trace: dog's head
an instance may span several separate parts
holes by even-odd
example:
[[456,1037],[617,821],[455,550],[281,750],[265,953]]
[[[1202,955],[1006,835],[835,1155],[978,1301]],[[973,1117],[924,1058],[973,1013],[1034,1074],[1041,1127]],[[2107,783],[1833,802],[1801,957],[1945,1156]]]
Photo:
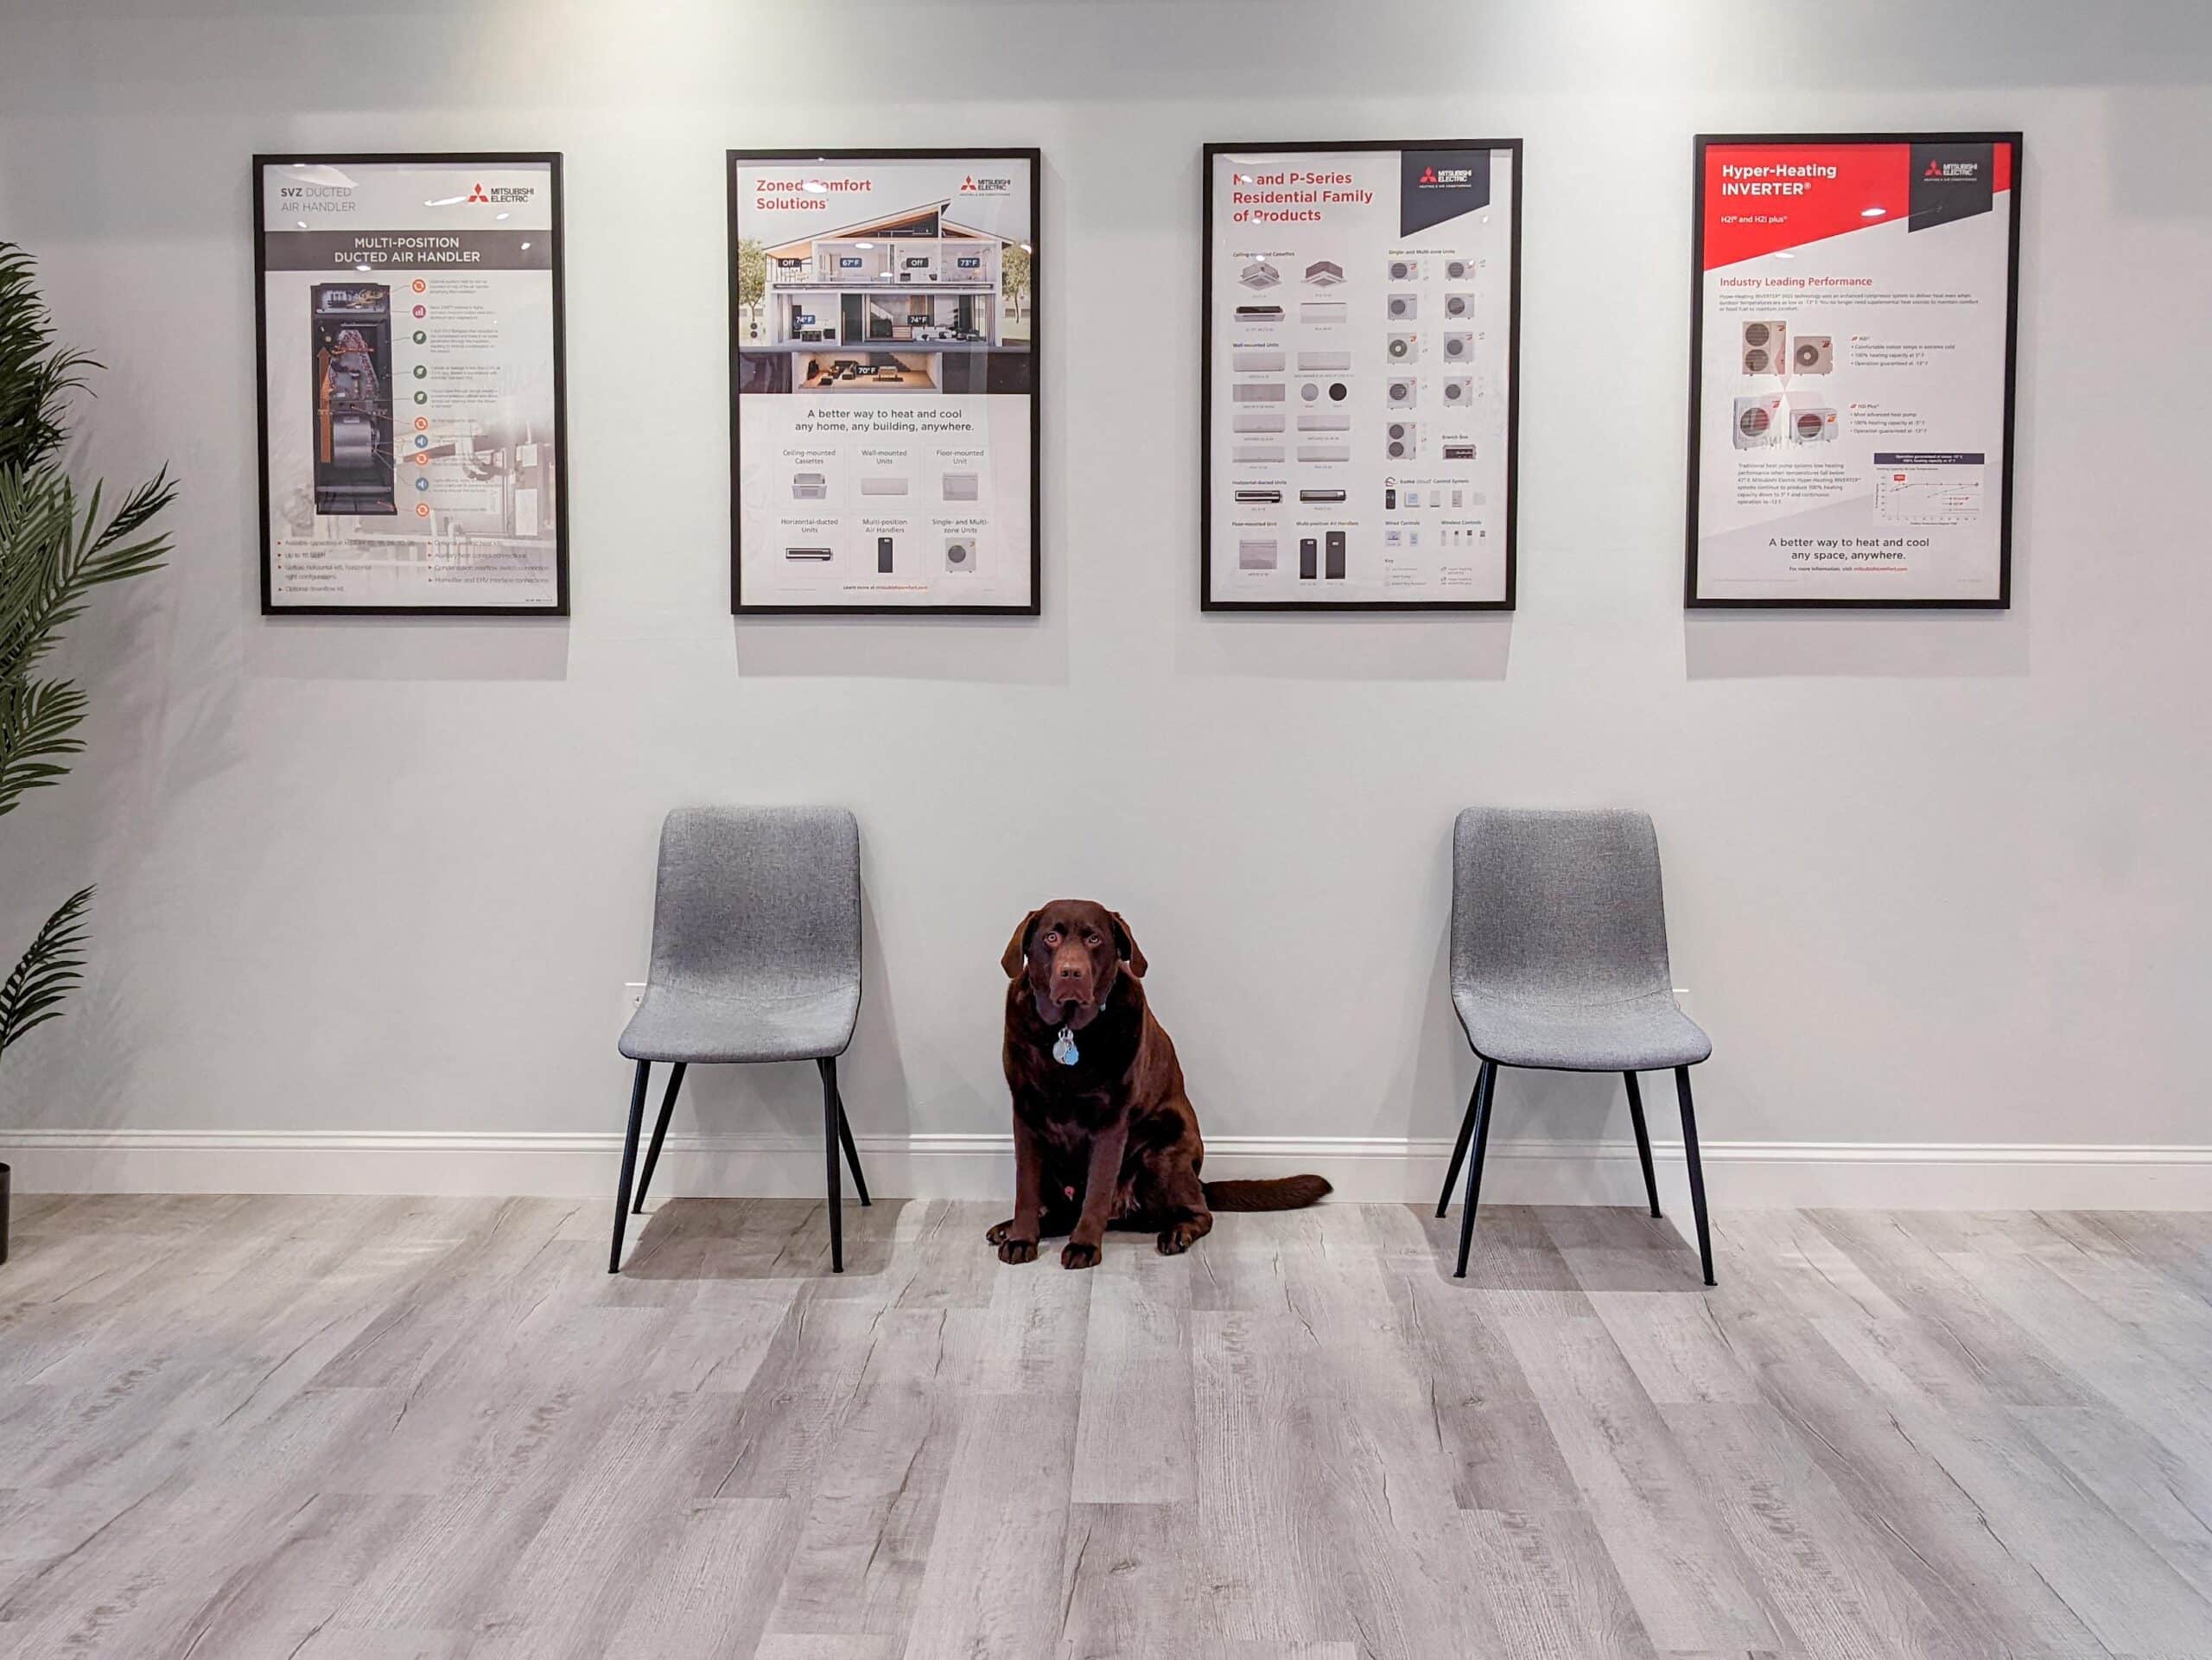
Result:
[[1145,956],[1119,914],[1090,900],[1054,900],[1030,913],[1014,932],[1001,959],[1009,979],[1026,985],[1039,1018],[1049,1025],[1081,1028],[1095,1018],[1111,995],[1116,981],[1122,971],[1141,978],[1147,967]]

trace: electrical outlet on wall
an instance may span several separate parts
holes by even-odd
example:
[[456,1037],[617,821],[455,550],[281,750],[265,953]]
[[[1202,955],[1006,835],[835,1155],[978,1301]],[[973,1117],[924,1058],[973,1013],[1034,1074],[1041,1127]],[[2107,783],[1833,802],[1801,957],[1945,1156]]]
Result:
[[626,1026],[640,1007],[646,988],[645,983],[626,983],[622,989],[620,1021],[618,1024],[618,1032]]

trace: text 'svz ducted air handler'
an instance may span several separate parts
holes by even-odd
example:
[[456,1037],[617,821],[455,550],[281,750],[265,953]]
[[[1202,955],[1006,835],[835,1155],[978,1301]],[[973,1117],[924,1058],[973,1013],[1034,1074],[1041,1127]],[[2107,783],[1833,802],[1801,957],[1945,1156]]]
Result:
[[314,398],[315,512],[320,515],[397,513],[391,373],[391,289],[381,283],[315,284],[310,289]]

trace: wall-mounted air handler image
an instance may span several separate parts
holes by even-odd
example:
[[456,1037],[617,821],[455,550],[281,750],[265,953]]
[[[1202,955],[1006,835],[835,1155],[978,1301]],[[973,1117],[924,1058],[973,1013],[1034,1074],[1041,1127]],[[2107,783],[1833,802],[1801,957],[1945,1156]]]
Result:
[[1783,399],[1777,395],[1735,398],[1731,439],[1735,448],[1742,450],[1776,445],[1781,441]]
[[382,283],[313,284],[310,292],[313,376],[315,512],[319,515],[388,515],[396,513],[390,289]]

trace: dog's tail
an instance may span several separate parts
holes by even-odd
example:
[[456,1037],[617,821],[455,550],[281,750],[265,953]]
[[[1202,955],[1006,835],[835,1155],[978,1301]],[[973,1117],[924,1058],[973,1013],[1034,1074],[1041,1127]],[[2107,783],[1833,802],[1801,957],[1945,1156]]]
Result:
[[1311,1206],[1332,1191],[1331,1182],[1318,1174],[1303,1174],[1268,1180],[1228,1180],[1203,1183],[1205,1196],[1210,1209],[1219,1212],[1276,1212]]

